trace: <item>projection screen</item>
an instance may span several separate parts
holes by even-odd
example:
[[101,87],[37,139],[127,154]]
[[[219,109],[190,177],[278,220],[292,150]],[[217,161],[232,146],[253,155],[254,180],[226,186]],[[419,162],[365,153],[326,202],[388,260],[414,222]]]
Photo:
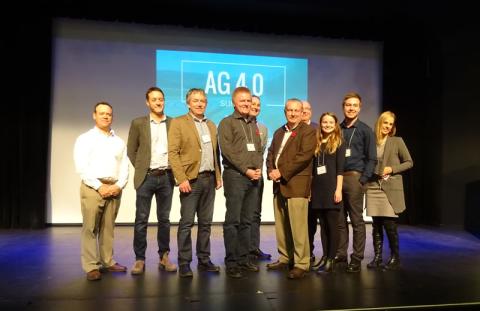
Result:
[[[93,127],[92,112],[94,104],[100,101],[108,101],[114,108],[113,130],[126,142],[131,119],[149,114],[145,102],[145,91],[152,86],[158,86],[166,93],[165,113],[173,118],[186,113],[185,93],[192,87],[205,89],[208,99],[206,116],[216,124],[224,117],[232,113],[231,93],[236,86],[246,86],[261,98],[262,108],[259,121],[267,125],[270,138],[275,130],[285,122],[283,107],[287,98],[307,99],[312,104],[313,118],[316,122],[323,112],[332,111],[343,120],[341,104],[344,93],[355,91],[362,95],[363,105],[360,118],[372,127],[381,107],[381,76],[382,44],[377,42],[335,40],[320,38],[206,30],[174,27],[64,19],[57,19],[53,26],[50,164],[50,191],[47,204],[47,222],[55,224],[76,224],[82,222],[79,193],[80,179],[73,164],[73,147],[76,137]],[[133,223],[135,216],[135,191],[133,187],[133,168],[130,164],[129,181],[123,193],[117,223]],[[272,184],[266,181],[263,197],[262,222],[273,222]],[[225,213],[225,201],[222,188],[216,194],[213,222],[223,222]],[[178,222],[180,215],[180,204],[176,187],[172,204],[171,222]],[[149,220],[156,222],[154,201]]]

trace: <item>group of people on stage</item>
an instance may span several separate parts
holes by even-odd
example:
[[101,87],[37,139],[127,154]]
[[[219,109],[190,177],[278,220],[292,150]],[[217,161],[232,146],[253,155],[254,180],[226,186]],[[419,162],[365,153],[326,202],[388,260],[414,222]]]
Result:
[[[232,92],[233,113],[221,120],[218,127],[205,116],[207,97],[203,89],[193,88],[186,93],[188,113],[173,119],[165,115],[165,95],[159,87],[150,87],[145,94],[149,115],[131,121],[127,144],[111,129],[113,110],[108,102],[96,103],[93,113],[95,127],[77,138],[74,149],[75,166],[82,180],[80,190],[83,221],[81,240],[81,261],[88,280],[100,280],[103,271],[126,272],[127,268],[113,260],[113,230],[123,188],[127,184],[129,160],[135,169],[136,209],[133,244],[135,261],[130,271],[133,276],[145,273],[148,222],[153,195],[156,200],[158,227],[157,233],[159,269],[179,273],[179,277],[191,277],[192,247],[191,229],[197,216],[198,230],[196,244],[197,270],[218,273],[221,268],[210,260],[210,236],[216,190],[223,186],[227,209],[223,226],[226,275],[232,278],[241,278],[249,271],[260,271],[255,259],[270,260],[271,256],[260,249],[260,226],[264,178],[262,171],[268,138],[267,128],[256,120],[261,108],[260,100],[245,87],[238,87]],[[395,135],[395,115],[391,112],[381,113],[374,131],[358,119],[362,104],[359,94],[347,93],[343,101],[344,121],[340,124],[336,115],[329,112],[322,114],[318,124],[311,122],[311,108],[309,102],[288,98],[284,109],[286,124],[275,131],[266,156],[267,178],[273,181],[275,229],[279,259],[266,265],[268,270],[286,269],[289,279],[303,278],[309,269],[325,273],[334,271],[337,265],[345,262],[347,272],[359,272],[364,254],[366,231],[363,216],[363,197],[366,192],[367,214],[373,217],[372,233],[375,255],[368,268],[397,269],[400,264],[396,220],[405,207],[401,172],[411,168],[413,163],[403,140]],[[170,213],[174,186],[178,186],[180,193],[180,218],[177,234],[177,265],[170,260]],[[320,222],[323,256],[318,261],[313,254],[314,238],[318,222]],[[392,255],[386,265],[382,264],[383,234],[385,228]],[[348,263],[347,252],[349,235],[347,217],[351,220],[353,231],[353,252]]]

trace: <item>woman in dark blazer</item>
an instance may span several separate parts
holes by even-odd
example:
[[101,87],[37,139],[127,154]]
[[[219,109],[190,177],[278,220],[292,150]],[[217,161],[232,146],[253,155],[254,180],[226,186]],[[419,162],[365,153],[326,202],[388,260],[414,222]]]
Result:
[[321,258],[326,258],[326,263],[323,268],[318,270],[318,272],[334,272],[335,255],[338,247],[339,233],[339,214],[342,201],[342,188],[345,157],[345,145],[342,141],[341,132],[337,117],[332,113],[328,112],[321,115],[319,122],[319,126],[317,130],[317,142],[313,166],[313,176],[311,194],[311,206],[312,212],[317,214],[326,233],[326,239],[322,239],[323,249],[328,251]]
[[390,270],[398,269],[400,265],[399,250],[399,243],[397,227],[397,223],[398,215],[406,209],[405,204],[403,188],[403,182],[401,173],[409,169],[413,166],[413,162],[408,150],[402,138],[394,136],[396,132],[395,119],[394,113],[387,111],[381,114],[376,122],[375,129],[378,162],[377,163],[374,174],[369,181],[366,196],[367,216],[372,216],[373,220],[372,229],[373,245],[375,254],[374,259],[366,266],[373,269],[382,267],[383,231],[384,227],[389,242],[391,253],[390,259],[384,267],[385,269]]

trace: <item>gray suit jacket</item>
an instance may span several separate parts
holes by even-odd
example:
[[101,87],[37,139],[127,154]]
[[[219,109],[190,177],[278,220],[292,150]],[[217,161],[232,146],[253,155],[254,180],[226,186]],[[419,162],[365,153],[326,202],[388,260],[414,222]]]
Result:
[[[151,156],[151,142],[150,119],[150,115],[137,118],[132,121],[130,126],[127,144],[127,155],[135,169],[134,178],[134,184],[135,190],[139,188],[143,182],[147,174],[147,172],[150,166]],[[167,133],[170,125],[171,118],[167,116]]]
[[384,167],[388,166],[392,167],[392,175],[386,180],[382,181],[381,186],[394,210],[397,215],[406,209],[405,203],[403,185],[403,181],[401,173],[413,167],[413,161],[405,144],[402,138],[393,136],[395,137],[388,137],[385,144],[383,160],[379,161],[375,170],[377,172],[383,172]]

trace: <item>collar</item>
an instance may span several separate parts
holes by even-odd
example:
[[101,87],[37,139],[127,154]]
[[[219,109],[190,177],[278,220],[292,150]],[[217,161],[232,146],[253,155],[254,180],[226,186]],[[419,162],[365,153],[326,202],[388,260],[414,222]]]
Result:
[[293,131],[298,128],[303,121],[300,121],[296,126],[290,129],[288,126],[288,123],[284,125],[284,127],[285,131],[290,132],[288,131]]
[[248,116],[247,118],[244,117],[237,111],[235,109],[232,115],[233,117],[237,119],[241,119],[245,120],[246,123],[248,123],[253,120],[252,117]]
[[[93,130],[97,132],[98,134],[105,135],[105,132],[100,129],[96,126],[94,126]],[[115,133],[113,129],[110,129],[110,130],[106,136],[115,136]]]
[[348,128],[357,127],[357,124],[359,120],[359,118],[357,118],[350,127],[347,127],[346,124],[346,120],[344,119],[340,125],[343,128]]
[[187,114],[191,115],[189,116],[192,117],[195,122],[206,122],[208,119],[204,116],[202,119],[198,118],[195,116],[190,112]]
[[149,113],[149,117],[150,123],[160,124],[161,123],[166,122],[167,118],[167,117],[164,113],[162,120],[161,118],[160,122],[156,123],[158,122],[156,121],[152,118],[150,114]]

